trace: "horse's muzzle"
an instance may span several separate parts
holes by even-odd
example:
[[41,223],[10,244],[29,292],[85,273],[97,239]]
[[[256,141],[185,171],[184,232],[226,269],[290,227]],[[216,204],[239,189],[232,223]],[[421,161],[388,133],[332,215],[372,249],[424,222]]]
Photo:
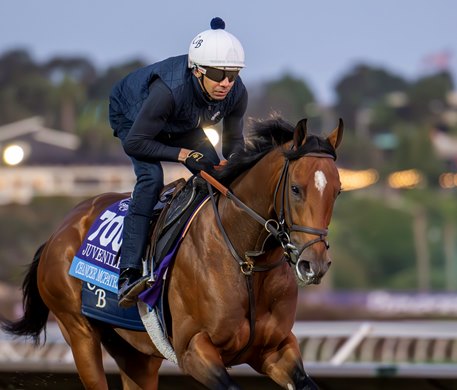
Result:
[[296,275],[298,286],[304,286],[314,284],[320,284],[322,278],[327,271],[331,263],[330,261],[323,267],[316,267],[316,265],[309,261],[301,258],[299,258],[295,265],[294,270]]

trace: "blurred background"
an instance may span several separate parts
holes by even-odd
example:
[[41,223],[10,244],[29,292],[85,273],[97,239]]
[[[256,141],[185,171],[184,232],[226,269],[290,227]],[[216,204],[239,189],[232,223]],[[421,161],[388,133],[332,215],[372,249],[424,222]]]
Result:
[[[117,139],[113,137],[107,117],[107,100],[113,84],[132,70],[167,57],[186,53],[192,37],[208,27],[212,16],[223,17],[227,30],[237,36],[245,47],[247,68],[240,73],[250,95],[247,118],[266,118],[274,111],[292,123],[307,116],[310,132],[328,134],[342,117],[345,123],[345,134],[337,159],[344,190],[337,202],[329,231],[333,265],[323,284],[301,290],[296,321],[454,320],[457,316],[457,74],[457,26],[454,21],[457,5],[453,0],[427,1],[384,1],[378,4],[354,0],[309,2],[285,1],[273,6],[260,1],[223,3],[213,1],[161,4],[140,0],[133,3],[82,0],[70,5],[54,0],[2,2],[0,30],[0,312],[10,317],[21,314],[21,296],[18,287],[37,247],[46,240],[65,215],[80,200],[105,191],[130,191],[134,183],[133,171]],[[185,169],[177,164],[166,164],[166,180],[188,175]],[[444,362],[457,361],[457,346],[453,335],[454,344],[445,344]],[[217,137],[220,127],[211,130]]]

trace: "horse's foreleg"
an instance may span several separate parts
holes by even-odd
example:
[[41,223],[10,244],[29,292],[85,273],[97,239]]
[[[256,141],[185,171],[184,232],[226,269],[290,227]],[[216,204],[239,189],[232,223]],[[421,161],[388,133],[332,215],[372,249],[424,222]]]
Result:
[[309,377],[304,368],[302,358],[300,354],[298,345],[295,336],[291,335],[278,347],[277,351],[272,352],[270,351],[261,357],[261,371],[263,372],[281,386],[289,390],[317,390],[318,387],[314,381]]
[[181,356],[180,363],[181,367],[186,374],[190,375],[198,381],[210,389],[225,389],[236,390],[240,388],[229,375],[226,369],[219,353],[206,332],[196,333],[190,341],[185,352]]

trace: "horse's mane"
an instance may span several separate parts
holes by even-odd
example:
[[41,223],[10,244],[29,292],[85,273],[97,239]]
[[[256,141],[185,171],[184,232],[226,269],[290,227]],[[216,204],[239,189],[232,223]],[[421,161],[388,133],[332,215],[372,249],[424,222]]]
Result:
[[[264,156],[272,150],[285,144],[293,139],[294,126],[280,117],[276,116],[270,119],[264,120],[250,120],[250,127],[247,135],[245,139],[245,150],[236,154],[235,158],[230,158],[225,166],[222,167],[212,175],[224,185],[228,185],[238,176],[253,166]],[[283,150],[284,157],[292,160],[311,152],[327,153],[332,155],[336,158],[335,151],[330,143],[325,139],[311,134],[307,136],[305,144],[296,150]]]

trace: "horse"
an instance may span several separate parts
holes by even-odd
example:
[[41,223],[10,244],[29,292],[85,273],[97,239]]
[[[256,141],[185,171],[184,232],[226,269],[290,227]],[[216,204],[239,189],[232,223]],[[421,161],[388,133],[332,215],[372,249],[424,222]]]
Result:
[[[307,121],[303,119],[293,126],[280,117],[255,122],[247,139],[245,150],[230,160],[210,177],[216,188],[208,184],[212,199],[200,208],[181,243],[169,272],[167,294],[171,321],[169,338],[181,370],[208,389],[240,389],[239,385],[230,376],[226,368],[245,363],[286,389],[316,389],[317,385],[306,373],[297,340],[292,331],[295,318],[299,287],[319,283],[331,264],[327,235],[335,201],[342,188],[336,164],[336,149],[342,140],[343,124],[341,118],[337,127],[326,137],[307,133]],[[72,210],[50,237],[37,251],[23,283],[24,314],[21,319],[3,323],[3,328],[12,334],[32,337],[39,345],[50,311],[55,318],[66,341],[70,346],[81,382],[86,389],[108,389],[102,359],[102,344],[118,365],[124,389],[158,389],[159,369],[164,359],[146,332],[128,330],[90,319],[81,314],[82,281],[69,275],[70,264],[94,219],[109,205],[126,196],[120,193],[105,193],[83,201]]]

